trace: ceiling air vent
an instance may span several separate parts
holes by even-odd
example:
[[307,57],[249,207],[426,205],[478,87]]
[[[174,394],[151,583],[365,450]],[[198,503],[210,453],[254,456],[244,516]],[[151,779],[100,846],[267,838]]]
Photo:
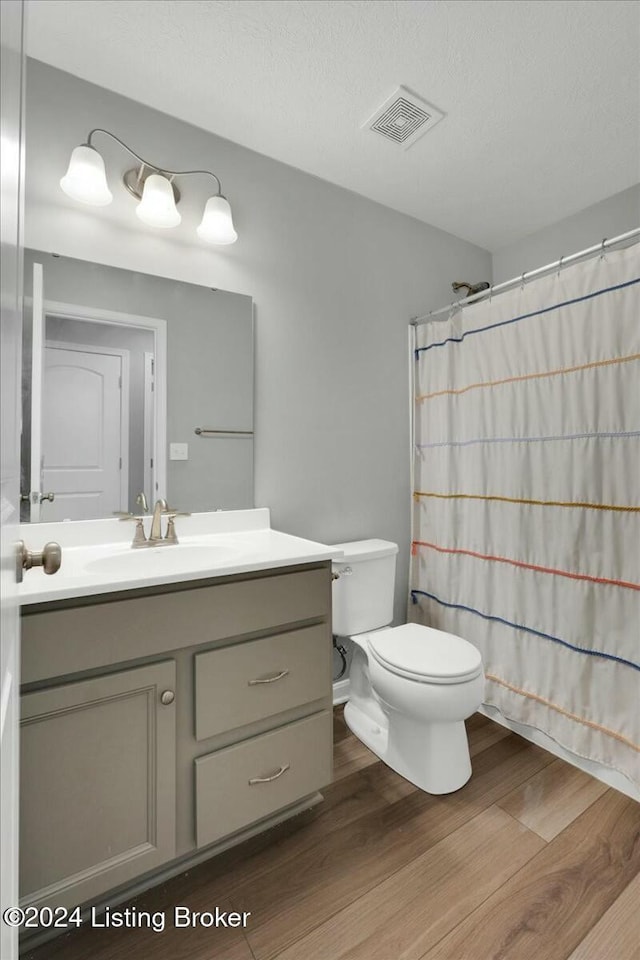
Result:
[[444,117],[443,113],[405,88],[400,86],[395,93],[385,101],[363,125],[362,129],[368,129],[407,149],[411,146],[425,133]]

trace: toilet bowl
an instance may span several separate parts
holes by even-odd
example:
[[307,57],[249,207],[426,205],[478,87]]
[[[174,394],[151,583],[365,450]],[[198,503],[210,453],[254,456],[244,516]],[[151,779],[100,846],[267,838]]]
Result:
[[[394,770],[424,791],[435,795],[452,792],[463,786],[471,776],[471,764],[464,720],[477,710],[483,699],[484,678],[479,650],[461,638],[417,624],[406,625],[351,637],[355,647],[350,676],[351,696],[345,707],[345,720],[353,733]],[[384,642],[384,650],[393,645],[395,663],[385,660],[378,651]],[[463,656],[466,665],[463,672],[456,668]],[[454,645],[457,651],[449,661],[447,654]],[[416,663],[412,653],[420,656],[420,666]],[[433,655],[437,661],[436,666],[429,660]]]
[[[389,627],[392,614],[396,545],[378,540],[335,545],[343,551],[344,557],[334,565],[334,634],[351,639],[354,646],[350,675],[350,696],[345,708],[345,721],[354,734],[391,768],[421,789],[431,794],[445,794],[460,789],[472,775],[465,721],[481,705],[484,689],[484,677],[480,652],[463,638],[418,624]],[[344,630],[350,626],[361,627],[365,630]]]

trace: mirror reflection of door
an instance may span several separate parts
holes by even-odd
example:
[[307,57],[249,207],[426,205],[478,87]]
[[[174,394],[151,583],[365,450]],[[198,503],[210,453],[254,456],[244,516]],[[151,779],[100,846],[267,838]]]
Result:
[[107,517],[117,512],[135,512],[142,492],[150,503],[158,493],[158,478],[155,462],[158,430],[166,432],[166,416],[158,411],[156,401],[156,335],[164,321],[47,300],[42,265],[34,261],[32,295],[26,314],[24,356],[31,360],[24,370],[22,452],[23,520],[27,512],[32,521],[84,520]]
[[42,450],[42,490],[55,492],[53,501],[42,500],[40,517],[50,521],[95,518],[126,510],[128,502],[129,454],[129,351],[82,345],[49,342],[45,346],[44,371]]
[[[43,365],[42,425],[39,517],[41,521],[76,520],[108,517],[116,512],[137,512],[136,499],[143,492],[148,502],[154,500],[155,362],[153,331],[128,325],[124,316],[120,322],[98,322],[94,317],[66,316],[45,302],[45,345]],[[45,499],[50,492],[54,495],[53,501]]]

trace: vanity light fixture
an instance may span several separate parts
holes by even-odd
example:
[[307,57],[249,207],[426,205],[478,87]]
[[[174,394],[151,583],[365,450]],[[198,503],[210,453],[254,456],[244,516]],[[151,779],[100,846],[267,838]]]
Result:
[[159,174],[151,174],[145,180],[141,199],[136,208],[136,214],[140,220],[152,226],[163,228],[170,228],[178,225],[181,221],[181,215],[177,209],[171,182]]
[[66,175],[61,179],[60,184],[63,191],[74,200],[88,204],[102,206],[110,204],[113,198],[108,186],[103,158],[95,149],[87,143],[74,148]]
[[218,244],[230,244],[235,242],[238,236],[233,225],[231,211],[229,203],[222,195],[208,198],[202,220],[197,229],[198,236],[207,242]]
[[112,202],[113,197],[107,182],[104,160],[91,142],[95,134],[104,134],[115,141],[137,160],[140,166],[126,171],[123,177],[124,186],[139,202],[136,208],[136,214],[140,220],[149,225],[165,229],[177,226],[182,219],[177,207],[180,197],[180,192],[174,181],[176,176],[203,175],[213,177],[217,186],[217,192],[207,200],[201,223],[197,229],[198,237],[207,242],[220,245],[234,244],[238,236],[233,224],[231,209],[228,200],[222,195],[220,180],[213,172],[205,170],[172,171],[161,168],[143,159],[119,138],[107,130],[96,128],[90,131],[86,142],[73,149],[67,172],[59,182],[63,192],[76,201],[91,205],[104,206]]

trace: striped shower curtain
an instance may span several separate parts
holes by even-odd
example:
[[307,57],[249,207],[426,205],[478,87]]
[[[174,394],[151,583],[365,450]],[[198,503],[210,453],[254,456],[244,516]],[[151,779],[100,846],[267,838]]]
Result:
[[466,637],[482,651],[487,679],[484,701],[497,707],[504,717],[538,728],[576,754],[616,769],[640,785],[640,248],[635,246],[583,261],[456,312],[443,323],[432,322],[418,328],[415,355],[415,419],[414,506],[410,619]]

